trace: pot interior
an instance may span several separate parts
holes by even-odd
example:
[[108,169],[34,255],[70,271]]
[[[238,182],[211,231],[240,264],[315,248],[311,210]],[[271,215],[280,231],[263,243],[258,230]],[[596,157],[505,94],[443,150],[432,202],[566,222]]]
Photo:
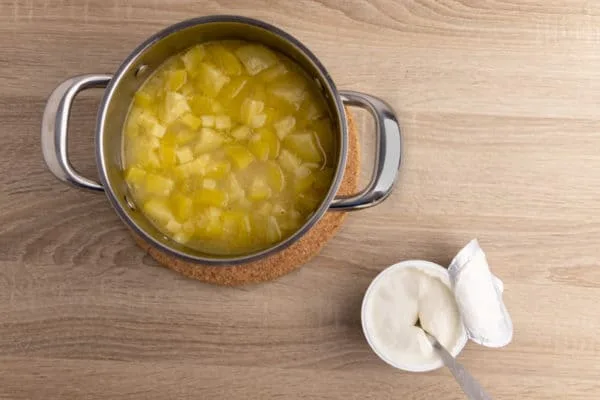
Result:
[[[347,130],[344,110],[332,80],[317,59],[296,40],[278,29],[258,21],[239,17],[218,16],[195,19],[176,24],[156,34],[141,45],[126,59],[117,72],[106,92],[98,123],[98,162],[105,189],[112,204],[125,222],[144,238],[160,248],[188,260],[209,264],[228,264],[252,261],[289,245],[307,231],[325,213],[339,186],[345,168],[347,141]],[[225,39],[237,39],[260,42],[284,54],[299,64],[309,76],[315,80],[327,103],[337,137],[335,160],[336,171],[330,190],[319,207],[303,226],[293,235],[267,249],[241,256],[221,256],[204,253],[172,241],[157,229],[136,207],[128,193],[123,174],[122,143],[122,131],[134,94],[152,73],[167,59],[198,43]]]

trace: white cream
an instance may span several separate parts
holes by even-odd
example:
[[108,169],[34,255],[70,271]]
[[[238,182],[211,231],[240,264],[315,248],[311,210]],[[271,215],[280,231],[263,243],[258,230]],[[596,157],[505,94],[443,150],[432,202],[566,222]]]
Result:
[[363,329],[372,348],[382,359],[396,367],[413,371],[424,371],[438,368],[442,363],[422,329],[414,325],[419,321],[422,327],[437,337],[440,342],[454,354],[458,353],[465,344],[466,339],[457,304],[450,287],[447,271],[438,265],[421,261],[396,264],[383,272],[373,281],[368,290],[363,303]]

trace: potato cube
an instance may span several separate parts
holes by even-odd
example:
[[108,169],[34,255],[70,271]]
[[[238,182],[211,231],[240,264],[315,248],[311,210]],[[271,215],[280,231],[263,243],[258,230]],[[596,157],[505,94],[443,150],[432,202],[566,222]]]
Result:
[[249,74],[253,76],[265,69],[277,63],[277,56],[270,50],[264,46],[255,44],[250,44],[238,48],[235,53],[241,61]]
[[192,214],[193,210],[192,199],[189,197],[180,193],[173,193],[170,199],[171,208],[176,219],[181,222],[184,222],[190,218]]
[[174,184],[173,180],[170,179],[157,174],[147,173],[146,178],[145,189],[148,193],[157,195],[162,196],[168,196],[173,188]]
[[279,163],[284,170],[293,175],[297,175],[300,169],[301,165],[301,161],[296,156],[286,149],[282,149],[278,158]]
[[209,152],[217,149],[223,144],[224,138],[214,130],[210,128],[202,128],[200,132],[200,138],[194,149],[195,153],[197,154]]
[[318,141],[316,140],[314,132],[304,131],[300,133],[295,133],[286,137],[284,142],[284,146],[298,156],[307,162],[321,164],[324,158],[322,149],[318,145]]
[[239,145],[232,144],[225,147],[225,152],[227,155],[238,169],[245,169],[254,161],[254,157],[246,147]]
[[[260,115],[264,115],[262,113],[264,109],[264,102],[250,98],[245,98],[241,106],[240,113],[241,120],[246,124],[255,127],[252,123],[254,118]],[[266,115],[265,118],[266,121]]]
[[261,201],[270,198],[272,193],[271,189],[264,178],[260,177],[255,177],[249,189],[248,198],[252,201]]
[[189,162],[193,160],[193,153],[190,147],[188,146],[184,146],[186,147],[181,147],[180,149],[176,150],[176,154],[177,160],[180,164],[184,164]]
[[231,164],[226,160],[219,161],[213,161],[207,166],[205,176],[208,178],[217,179],[221,179],[225,177],[230,173],[231,169]]
[[187,74],[186,70],[175,70],[169,72],[167,76],[167,80],[166,85],[167,89],[171,91],[177,91],[183,87],[187,80]]
[[269,92],[274,96],[281,100],[283,100],[293,107],[294,110],[299,110],[302,103],[306,95],[306,91],[303,84],[299,84],[295,82],[283,82],[275,84],[269,87]]
[[296,122],[295,117],[289,115],[272,124],[279,139],[284,140],[286,136],[292,132],[295,126]]
[[230,116],[225,115],[220,115],[215,117],[215,128],[218,130],[226,130],[230,129],[232,125]]
[[132,187],[136,189],[140,187],[145,184],[146,171],[140,168],[134,166],[129,168],[125,174],[125,178],[128,184]]
[[303,119],[308,122],[311,122],[322,117],[326,115],[327,113],[326,105],[322,98],[316,94],[311,94],[306,97],[301,105],[298,115],[299,115],[299,118]]
[[144,109],[150,109],[154,107],[155,105],[155,98],[150,94],[144,91],[139,91],[135,93],[134,98],[134,104]]
[[204,179],[202,183],[202,188],[205,189],[216,189],[217,185],[216,181],[212,179]]
[[196,133],[188,129],[179,129],[175,136],[175,144],[182,145],[183,145],[187,144],[193,140],[197,137]]
[[165,227],[167,231],[171,232],[172,233],[177,233],[182,231],[182,224],[178,222],[174,219],[171,219],[167,224]]
[[201,123],[203,127],[213,128],[215,125],[215,116],[213,115],[203,115],[199,118],[201,119]]
[[177,178],[181,180],[187,179],[192,175],[204,175],[211,158],[209,154],[203,154],[192,161],[178,166],[174,168],[174,172]]
[[263,113],[264,114],[258,114],[251,117],[248,124],[253,128],[259,128],[265,125],[267,119],[267,115]]
[[266,175],[267,181],[270,187],[276,192],[280,192],[284,189],[285,185],[285,177],[281,168],[276,162],[271,161],[267,163],[266,170]]
[[193,130],[195,130],[199,128],[202,124],[202,120],[199,118],[190,113],[185,113],[180,119],[183,124]]
[[240,125],[232,130],[230,134],[234,138],[239,141],[243,140],[248,139],[251,133],[251,129],[247,126],[243,125]]
[[200,89],[210,97],[216,97],[223,86],[229,82],[230,78],[222,72],[215,66],[205,62],[201,62],[198,68],[197,87]]
[[228,203],[228,197],[227,193],[217,189],[202,188],[194,193],[192,196],[194,203],[199,205],[206,206],[222,207],[226,207]]
[[197,72],[198,67],[202,61],[205,57],[206,51],[203,45],[196,45],[190,49],[182,56],[182,60],[184,64],[186,69],[190,75],[194,76]]
[[161,224],[165,224],[174,218],[168,206],[167,202],[163,199],[152,198],[144,204],[142,208],[145,214],[155,221]]
[[208,54],[210,55],[217,66],[229,76],[236,76],[242,74],[243,70],[243,66],[233,52],[229,50],[222,45],[218,44],[211,44],[207,49]]
[[185,96],[181,94],[176,92],[171,91],[166,93],[165,97],[164,106],[162,110],[162,119],[165,123],[169,124],[173,122],[178,119],[182,115],[191,111],[190,107]]
[[269,148],[269,159],[275,159],[278,157],[280,150],[280,144],[279,140],[274,132],[270,129],[265,128],[261,128],[256,130],[256,134],[259,136],[260,140],[268,144]]
[[207,115],[212,114],[223,111],[223,107],[220,103],[213,99],[209,97],[202,95],[195,95],[190,101],[190,106],[192,110],[195,115]]
[[143,112],[138,117],[138,123],[143,129],[145,133],[158,138],[162,138],[166,132],[166,128],[162,125],[159,122],[153,115]]
[[230,201],[236,201],[241,199],[245,197],[245,192],[235,175],[236,174],[230,174],[227,184],[227,188],[229,195]]
[[283,76],[283,75],[287,74],[288,70],[286,66],[283,63],[279,62],[274,65],[261,71],[257,76],[257,78],[267,83],[272,81]]
[[159,147],[158,152],[159,158],[162,166],[167,167],[175,165],[177,161],[176,151],[175,150],[175,146],[170,144],[164,144]]
[[238,77],[233,77],[230,82],[225,85],[220,92],[218,98],[223,104],[229,105],[246,87],[248,83],[248,77],[240,76]]
[[248,143],[248,148],[254,155],[258,160],[264,161],[268,160],[269,156],[270,148],[269,144],[265,141],[261,140],[261,138],[258,134],[254,134],[250,139]]

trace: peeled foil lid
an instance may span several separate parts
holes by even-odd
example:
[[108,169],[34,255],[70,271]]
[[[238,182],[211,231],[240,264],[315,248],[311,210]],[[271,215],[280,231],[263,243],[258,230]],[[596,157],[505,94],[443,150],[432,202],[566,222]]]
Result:
[[448,271],[457,303],[467,334],[472,341],[487,347],[503,347],[511,342],[513,334],[513,324],[502,297],[504,287],[502,281],[491,273],[485,254],[479,245],[478,241],[474,239],[461,250],[451,262]]

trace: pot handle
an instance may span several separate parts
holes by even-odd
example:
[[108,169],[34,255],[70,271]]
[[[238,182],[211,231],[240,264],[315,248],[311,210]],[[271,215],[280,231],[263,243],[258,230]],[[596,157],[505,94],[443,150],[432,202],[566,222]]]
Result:
[[42,148],[44,159],[50,171],[60,180],[78,187],[102,192],[103,188],[100,183],[80,175],[73,167],[68,159],[67,148],[67,138],[68,122],[73,102],[78,93],[89,88],[105,88],[113,76],[104,74],[89,74],[72,77],[66,80],[54,89],[47,101],[42,119],[41,136]]
[[341,211],[349,211],[362,209],[374,206],[380,203],[389,196],[395,183],[401,163],[402,144],[400,127],[393,110],[385,101],[370,95],[353,91],[340,91],[341,99],[345,105],[355,106],[365,109],[371,113],[375,120],[376,144],[375,169],[368,185],[360,193],[350,196],[336,197],[330,205],[330,210]]

